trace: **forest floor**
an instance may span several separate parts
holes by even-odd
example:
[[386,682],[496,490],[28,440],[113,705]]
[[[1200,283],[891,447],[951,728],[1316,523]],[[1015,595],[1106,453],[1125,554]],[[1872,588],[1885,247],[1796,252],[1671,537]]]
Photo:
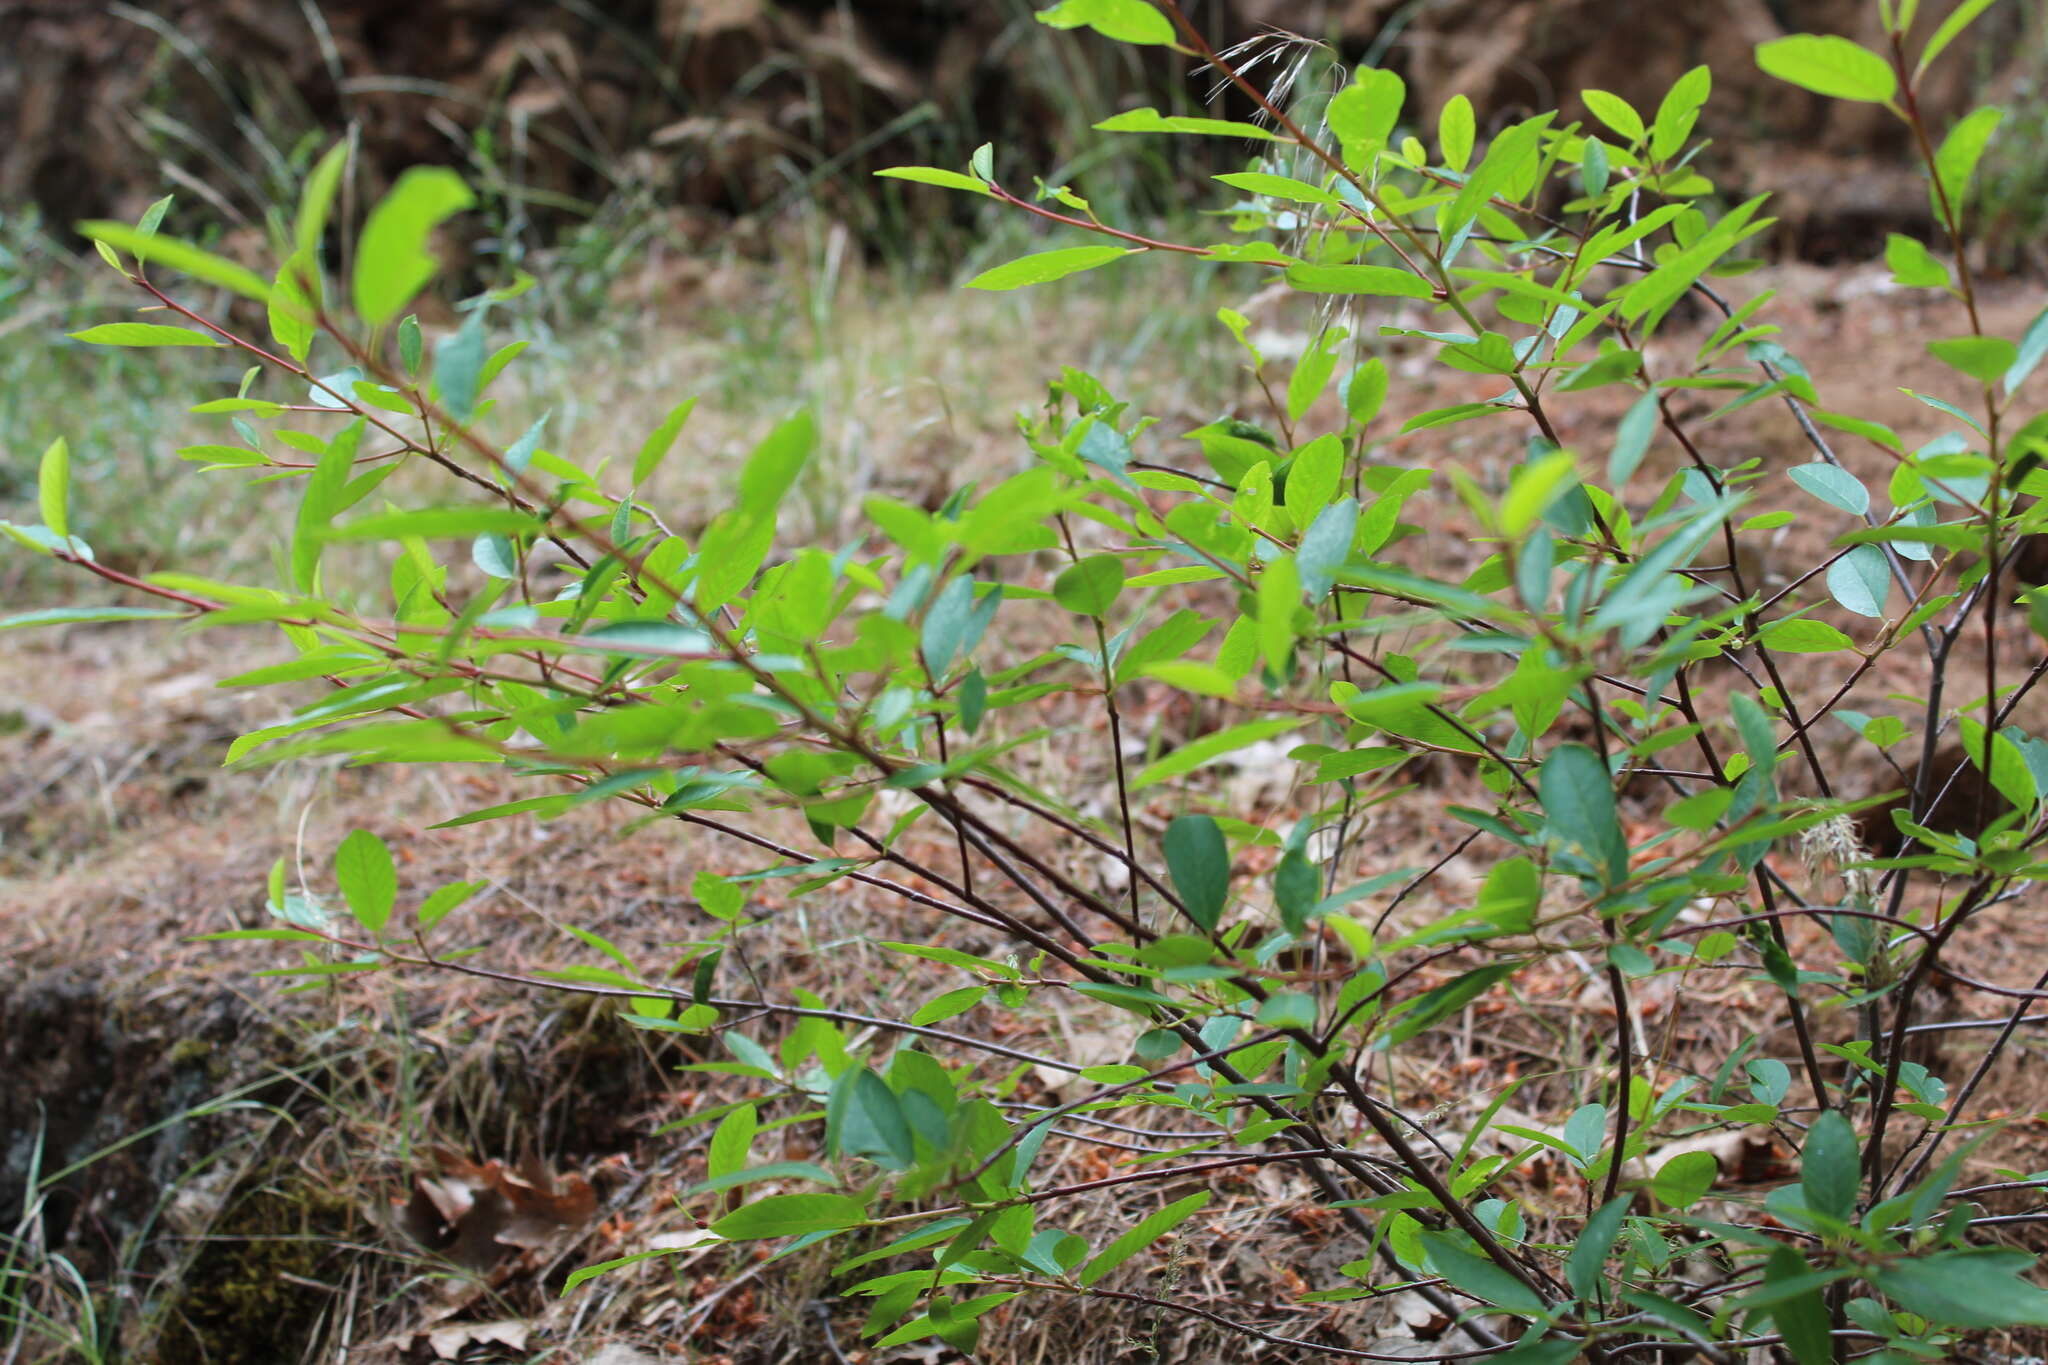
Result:
[[[364,826],[390,842],[408,888],[475,879],[488,888],[457,914],[482,963],[521,970],[593,960],[573,927],[654,961],[686,934],[673,916],[708,851],[680,825],[625,832],[604,808],[438,829],[459,812],[528,794],[494,772],[361,770],[314,762],[250,771],[221,767],[229,742],[283,712],[277,699],[212,686],[269,656],[263,636],[90,626],[0,639],[0,1200],[5,1229],[40,1179],[39,1243],[77,1269],[36,1302],[54,1326],[21,1357],[237,1362],[409,1360],[865,1362],[858,1307],[829,1296],[830,1259],[693,1243],[709,1125],[690,1119],[748,1093],[742,1079],[676,1067],[726,1056],[715,1044],[636,1032],[590,1001],[424,970],[297,980],[259,974],[292,961],[282,945],[198,943],[193,936],[261,924],[267,869]],[[1175,433],[1212,417],[1220,393],[1252,416],[1257,391],[1211,339],[1214,286],[1184,317],[1141,312],[1142,296],[961,317],[959,303],[838,314],[778,369],[772,338],[744,376],[718,372],[689,458],[663,493],[683,507],[712,489],[772,404],[809,398],[825,408],[830,481],[811,492],[801,533],[831,539],[871,489],[930,503],[1025,456],[1012,422],[1066,362],[1098,370]],[[1223,1179],[1195,1243],[1162,1268],[1189,1296],[1253,1304],[1289,1335],[1395,1349],[1442,1330],[1408,1300],[1289,1307],[1361,1253],[1293,1175],[1265,1167]],[[1519,998],[1482,1000],[1392,1083],[1396,1102],[1458,1124],[1510,1087],[1520,1123],[1552,1128],[1587,1097],[1612,1008],[1592,966],[1561,961]],[[1883,270],[1781,266],[1734,282],[1736,294],[1779,289],[1773,312],[1829,408],[1890,423],[1913,449],[1943,421],[1897,387],[1927,373],[1923,339],[1959,329],[1886,284]],[[869,991],[922,1001],[960,983],[945,967],[912,972],[876,940],[978,944],[853,888],[821,915],[814,900],[764,906],[745,964],[770,996],[831,980],[838,1000]],[[1084,1301],[1021,1301],[989,1331],[982,1362],[1295,1360],[1313,1356],[1233,1338],[1201,1322],[1134,1317],[1114,1334],[1083,1330]],[[610,363],[561,420],[596,455],[630,450],[720,339],[654,312],[607,342]],[[1671,1073],[1714,1070],[1746,1038],[1780,1056],[1769,983],[1740,974],[1656,977],[1637,1003]],[[1345,881],[1452,855],[1440,801],[1485,796],[1465,774],[1438,772],[1430,800],[1376,805]],[[1976,1160],[1983,1171],[2048,1167],[2048,1089],[2039,1046],[2024,1037],[1992,1079],[1988,1106],[2017,1118]],[[1124,1061],[1132,1039],[1127,1015],[1081,1007],[1037,1019],[1006,1043],[1082,1063]],[[1501,473],[1520,457],[1518,439],[1481,422],[1388,441],[1377,458]],[[188,524],[158,546],[136,531],[139,558],[209,546],[260,563],[270,551],[235,494],[178,505]],[[1711,427],[1722,448],[1756,455],[1776,479],[1813,456],[1787,413],[1766,402]],[[2036,913],[1966,945],[1975,975],[2025,985],[2048,959],[2048,921]],[[1215,775],[1276,824],[1301,804],[1284,736]],[[1398,413],[1486,396],[1483,383],[1394,350]],[[1846,725],[1816,735],[1826,769],[1852,795],[1892,789],[1899,779]],[[468,1214],[438,1257],[419,1243],[423,1179],[518,1215]],[[1455,581],[1477,561],[1464,513],[1448,498],[1413,567]],[[1785,1138],[1762,1128],[1721,1154],[1727,1191],[1785,1180]],[[1789,583],[1827,555],[1817,518],[1785,528],[1763,568],[1768,582]],[[1849,704],[1869,714],[1901,713],[1923,680],[1904,662],[1875,669]],[[1460,906],[1485,870],[1457,858],[1402,917],[1418,924]],[[1986,330],[2017,337],[2044,301],[2039,287],[2005,283],[1987,292]],[[1584,1196],[1576,1173],[1538,1161],[1516,1193],[1534,1209]],[[1560,437],[1602,461],[1618,406],[1579,405]],[[1314,321],[1265,302],[1251,311],[1276,353]],[[675,1252],[560,1294],[572,1268],[656,1249]],[[1046,1176],[1104,1174],[1119,1150],[1076,1142]],[[1011,1094],[1020,1106],[1060,1095],[1065,1076],[1027,1066]],[[1967,1073],[1978,1034],[1942,1035],[1936,1072]],[[46,579],[7,583],[11,610],[71,599]],[[1841,458],[1877,489],[1889,473],[1879,453],[1842,439]],[[1133,726],[1179,738],[1197,719],[1138,711]],[[1688,355],[1712,321],[1670,326],[1661,346]],[[1109,770],[1106,735],[1071,760]],[[2047,701],[2017,719],[2048,732]],[[799,1125],[785,1130],[785,1158],[803,1154]],[[1821,613],[1862,639],[1872,623]],[[926,1346],[886,1360],[951,1360]],[[1081,869],[1087,850],[1050,850]],[[558,374],[585,366],[565,347]]]

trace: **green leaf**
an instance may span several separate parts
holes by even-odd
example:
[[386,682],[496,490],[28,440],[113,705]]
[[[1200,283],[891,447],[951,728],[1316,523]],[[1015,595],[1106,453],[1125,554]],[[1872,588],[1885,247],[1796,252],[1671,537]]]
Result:
[[332,205],[351,150],[350,140],[345,138],[337,142],[326,151],[307,176],[296,214],[293,240],[294,254],[316,261],[321,258],[321,246]]
[[1508,959],[1468,972],[1441,986],[1435,987],[1407,1003],[1393,1020],[1392,1026],[1375,1045],[1383,1050],[1398,1046],[1460,1010],[1468,1003],[1519,968],[1520,962]]
[[482,309],[471,312],[459,329],[438,339],[434,348],[435,363],[434,370],[442,407],[457,422],[467,422],[474,413],[483,380],[487,343]]
[[218,347],[224,344],[215,337],[189,328],[146,323],[112,323],[99,325],[68,334],[72,339],[98,345],[129,347]]
[[1962,0],[1943,21],[1929,40],[1916,65],[1916,76],[1925,70],[1955,38],[1991,4],[1994,0]]
[[982,986],[968,986],[949,991],[929,1001],[913,1013],[910,1023],[920,1026],[931,1025],[954,1017],[975,1007],[987,995],[987,988]]
[[1718,1163],[1711,1153],[1703,1151],[1681,1153],[1663,1164],[1654,1175],[1651,1184],[1651,1192],[1662,1203],[1681,1210],[1688,1208],[1703,1198],[1712,1187],[1718,1173]]
[[1182,815],[1171,821],[1162,843],[1172,882],[1191,919],[1205,930],[1214,932],[1229,897],[1230,857],[1227,844],[1217,821],[1205,815]]
[[239,264],[177,240],[142,231],[119,222],[96,220],[79,224],[79,231],[86,237],[114,249],[127,251],[140,261],[166,266],[261,303],[268,303],[269,282]]
[[1774,651],[1794,653],[1827,653],[1852,648],[1854,643],[1846,634],[1824,622],[1801,618],[1769,622],[1759,633],[1759,641]]
[[1869,493],[1855,476],[1836,466],[1818,461],[1791,468],[1789,475],[1802,489],[1833,506],[1857,516],[1867,514],[1871,504]]
[[1615,446],[1610,456],[1608,477],[1617,490],[1624,486],[1639,466],[1659,425],[1661,415],[1658,394],[1654,390],[1642,394],[1631,406],[1617,425]]
[[1647,130],[1640,115],[1628,101],[1605,90],[1587,89],[1581,91],[1581,98],[1590,112],[1611,130],[1632,145],[1639,143],[1647,136]]
[[636,488],[645,483],[666,456],[693,411],[698,399],[693,396],[672,408],[662,422],[644,441],[633,465],[632,484]]
[[989,186],[982,181],[961,173],[936,167],[914,166],[899,166],[880,170],[875,173],[878,177],[896,179],[978,194],[986,197],[990,195]]
[[1892,583],[1887,563],[1882,552],[1875,545],[1859,544],[1830,566],[1826,576],[1826,583],[1830,593],[1838,603],[1848,610],[1873,619],[1882,619]]
[[688,1188],[691,1195],[716,1192],[770,1180],[784,1181],[799,1180],[827,1185],[839,1183],[830,1171],[810,1161],[786,1161],[730,1171],[720,1175],[710,1175]]
[[1895,282],[1908,287],[1949,287],[1950,272],[1919,240],[1897,233],[1890,233],[1886,240],[1885,259]]
[[422,901],[416,913],[422,930],[430,930],[454,910],[488,885],[481,881],[451,883],[438,888]]
[[[1991,768],[1988,775],[1992,786],[2018,810],[2031,811],[2041,797],[2032,769],[2020,747],[2001,732],[1991,741]],[[1981,721],[1969,716],[1957,716],[1965,753],[1972,765],[1982,772],[1984,768],[1985,732]]]
[[1174,45],[1177,37],[1172,23],[1163,13],[1141,0],[1062,0],[1057,4],[1036,14],[1039,22],[1055,28],[1070,29],[1085,26],[1115,41],[1141,45]]
[[[1784,1295],[1768,1306],[1769,1315],[1785,1339],[1785,1345],[1798,1365],[1830,1365],[1834,1360],[1829,1312],[1819,1286],[1806,1286]],[[1766,1263],[1764,1293],[1776,1287],[1796,1284],[1804,1286],[1809,1273],[1806,1263],[1792,1247],[1780,1245],[1773,1248]]]
[[2001,379],[2008,395],[2018,389],[2048,352],[2048,309],[2044,309],[2031,323],[2018,345],[2016,360]]
[[1132,790],[1139,790],[1188,772],[1222,755],[1297,728],[1298,722],[1287,717],[1241,724],[1203,737],[1180,747],[1140,771],[1132,781]]
[[772,515],[795,482],[816,444],[816,421],[807,409],[783,421],[752,450],[740,475],[738,506],[740,511],[750,517],[765,519]]
[[844,1070],[832,1087],[826,1112],[826,1145],[833,1155],[870,1157],[891,1169],[908,1169],[916,1160],[915,1144],[899,1098],[886,1082],[864,1065]]
[[1105,616],[1123,589],[1125,575],[1121,558],[1111,554],[1098,554],[1083,558],[1066,569],[1056,579],[1053,588],[1054,598],[1066,609],[1079,615],[1100,619]]
[[1293,556],[1284,556],[1267,564],[1258,581],[1256,598],[1261,651],[1265,664],[1277,674],[1283,670],[1295,640],[1295,617],[1301,606],[1301,584],[1297,562]]
[[68,441],[60,436],[47,447],[40,460],[38,480],[38,502],[43,524],[59,537],[69,537],[68,511],[70,482],[70,467]]
[[1402,268],[1364,265],[1321,266],[1302,264],[1288,267],[1284,275],[1290,285],[1305,292],[1338,295],[1360,295],[1425,299],[1434,297],[1435,291],[1428,281]]
[[1714,787],[1697,792],[1674,803],[1664,810],[1664,819],[1676,827],[1697,831],[1704,831],[1712,828],[1732,803],[1734,792],[1730,787]]
[[1179,1200],[1152,1214],[1118,1238],[1081,1268],[1076,1278],[1083,1287],[1092,1286],[1107,1274],[1162,1238],[1174,1228],[1208,1204],[1210,1192],[1204,1191]]
[[1555,115],[1546,113],[1516,124],[1496,135],[1482,160],[1446,211],[1440,225],[1444,232],[1455,234],[1466,228],[1493,197],[1506,191],[1535,164],[1540,154],[1541,137]]
[[1224,184],[1252,195],[1288,202],[1307,203],[1334,209],[1342,208],[1343,200],[1319,186],[1299,179],[1263,172],[1238,172],[1216,175],[1215,179]]
[[1817,1116],[1809,1130],[1801,1154],[1801,1184],[1806,1207],[1831,1217],[1845,1220],[1853,1213],[1861,1177],[1861,1154],[1855,1131],[1841,1111],[1830,1109]]
[[1473,107],[1468,97],[1460,92],[1446,102],[1439,114],[1438,141],[1444,164],[1453,170],[1463,172],[1468,165],[1474,148],[1475,122]]
[[1574,1294],[1583,1302],[1592,1303],[1603,1284],[1605,1262],[1624,1225],[1631,1199],[1623,1196],[1605,1203],[1584,1222],[1566,1261],[1566,1279]]
[[101,607],[81,606],[47,608],[0,618],[0,630],[71,624],[142,620],[190,620],[190,613],[164,609],[133,607]]
[[1564,744],[1546,758],[1539,771],[1539,793],[1547,827],[1566,843],[1580,848],[1612,881],[1622,881],[1628,870],[1628,847],[1618,820],[1610,774],[1598,755],[1582,744]]
[[471,560],[478,568],[491,577],[502,579],[514,579],[517,575],[517,556],[510,539],[502,534],[488,533],[476,537],[471,546]]
[[712,1225],[712,1232],[733,1241],[754,1240],[841,1230],[860,1225],[867,1218],[862,1203],[849,1196],[823,1193],[804,1193],[769,1196],[751,1201]]
[[1356,171],[1369,172],[1374,159],[1391,137],[1406,97],[1406,84],[1397,73],[1383,68],[1359,67],[1352,80],[1331,99],[1326,112],[1326,124],[1339,140],[1346,163]]
[[2018,347],[2008,339],[1996,337],[1968,336],[1929,342],[1928,349],[1939,360],[1984,385],[1988,386],[1998,381],[2018,360]]
[[1944,1252],[1894,1262],[1874,1270],[1869,1277],[1878,1289],[1905,1309],[1936,1323],[1949,1326],[1993,1328],[2048,1324],[2048,1292],[2020,1278],[2034,1266],[2034,1256],[2015,1250],[1965,1250]]
[[1661,102],[1650,131],[1650,154],[1655,161],[1667,161],[1676,155],[1690,136],[1700,111],[1711,92],[1712,81],[1710,69],[1703,65],[1690,69],[1675,82]]
[[427,539],[468,539],[487,533],[515,534],[534,531],[540,525],[532,515],[511,507],[481,505],[418,509],[373,515],[342,525],[322,528],[322,538],[332,540],[383,540],[417,536]]
[[365,324],[376,328],[397,318],[407,304],[431,278],[440,264],[427,248],[433,231],[447,218],[475,205],[474,195],[458,174],[446,168],[414,167],[402,173],[391,190],[369,213],[356,249],[352,288],[356,311]]
[[1425,1230],[1421,1235],[1429,1268],[1456,1288],[1508,1311],[1529,1314],[1544,1314],[1548,1307],[1539,1295],[1490,1259],[1474,1253],[1446,1234]]
[[1244,137],[1270,141],[1280,140],[1277,134],[1255,124],[1214,118],[1163,115],[1155,108],[1147,106],[1117,115],[1094,125],[1095,131],[1137,133],[1165,133]]
[[709,1178],[716,1179],[741,1170],[745,1165],[759,1126],[757,1108],[752,1104],[742,1104],[720,1121],[709,1142],[706,1173]]
[[1261,1003],[1256,1018],[1257,1024],[1270,1029],[1309,1029],[1314,1027],[1317,1015],[1315,998],[1306,992],[1276,992]]
[[306,256],[294,255],[280,267],[274,280],[268,307],[268,320],[272,336],[293,360],[303,364],[308,356],[315,333],[315,300],[318,288],[317,268]]
[[1946,219],[1942,201],[1946,200],[1948,209],[1958,215],[1962,213],[1973,175],[1984,151],[2003,118],[2003,111],[1995,106],[1984,106],[1973,111],[1958,122],[1943,140],[1934,158],[1935,175],[1929,191],[1937,222]]
[[389,849],[381,838],[369,830],[357,829],[344,838],[335,855],[336,878],[351,913],[372,935],[379,935],[389,920],[395,901],[397,885],[393,861]]
[[1082,246],[1057,249],[1031,254],[985,271],[968,282],[967,287],[990,291],[1005,291],[1038,285],[1102,266],[1133,253],[1130,249],[1110,246]]
[[1890,100],[1898,88],[1894,71],[1883,57],[1842,36],[1800,34],[1760,43],[1754,51],[1758,66],[1767,73],[1819,94],[1845,100],[1881,103]]

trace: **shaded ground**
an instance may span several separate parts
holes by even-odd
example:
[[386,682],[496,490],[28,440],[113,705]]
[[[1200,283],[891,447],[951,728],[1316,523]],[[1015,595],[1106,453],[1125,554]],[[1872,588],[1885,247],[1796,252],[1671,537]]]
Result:
[[[662,1130],[747,1092],[737,1080],[674,1069],[724,1054],[650,1039],[591,1003],[431,973],[328,977],[299,990],[253,971],[293,960],[270,944],[192,944],[189,936],[259,925],[266,869],[366,825],[393,844],[406,889],[476,878],[489,887],[450,921],[450,942],[482,945],[486,964],[523,967],[598,960],[563,929],[597,932],[638,961],[660,961],[688,933],[690,877],[754,865],[671,824],[621,837],[605,810],[433,830],[434,821],[530,790],[458,770],[367,772],[309,763],[256,774],[220,770],[227,742],[280,704],[214,691],[209,679],[262,657],[258,637],[170,638],[96,627],[10,638],[0,675],[0,1068],[0,1208],[11,1221],[33,1168],[53,1184],[35,1233],[80,1268],[132,1359],[291,1359],[350,1342],[363,1359],[529,1357],[550,1346],[583,1360],[610,1343],[669,1358],[762,1362],[858,1359],[858,1310],[830,1297],[826,1260],[762,1264],[722,1247],[623,1270],[566,1299],[557,1293],[570,1268],[644,1250],[684,1247],[710,1200],[681,1197],[703,1171],[707,1123]],[[1588,1097],[1611,1007],[1593,972],[1560,958],[1517,999],[1485,998],[1386,1081],[1398,1102],[1459,1124],[1517,1078],[1512,1119],[1552,1125]],[[1777,313],[1829,406],[1890,422],[1913,448],[1939,430],[1937,416],[1892,386],[1927,371],[1922,340],[1953,328],[1870,273],[1786,268],[1736,282],[1781,290]],[[1140,1268],[1191,1295],[1284,1305],[1363,1251],[1309,1203],[1306,1182],[1269,1166],[1218,1185],[1219,1199],[1170,1254]],[[939,940],[974,952],[987,946],[846,885],[829,909],[769,901],[744,950],[770,997],[830,980],[835,998],[927,999],[959,983],[943,969],[912,973],[874,939]],[[1646,982],[1640,1023],[1670,1072],[1707,1070],[1753,1032],[1764,1055],[1790,1056],[1769,983],[1734,972],[1699,972]],[[984,1361],[1296,1359],[1180,1320],[1124,1322],[1125,1342],[1063,1304],[1022,1300],[996,1322]],[[1453,848],[1435,807],[1484,793],[1460,773],[1438,772],[1428,799],[1375,805],[1344,880],[1434,861]],[[1019,458],[999,419],[926,426],[930,450],[865,466],[902,496],[927,497]],[[1394,440],[1382,458],[1460,467],[1498,487],[1521,448],[1500,419]],[[1082,1062],[1124,1061],[1133,1039],[1123,1017],[1081,1001],[1004,1039],[1014,1046]],[[1784,411],[1763,403],[1708,429],[1718,452],[1760,456],[1773,473],[1766,506],[1790,501],[1783,470],[1812,456]],[[2048,959],[2048,930],[2039,914],[2011,913],[1967,946],[1972,972],[2025,985]],[[1294,1335],[1413,1341],[1398,1302],[1272,1311]],[[1108,741],[1092,708],[1056,699],[1044,719],[1077,739],[1032,762],[1059,763],[1068,790],[1109,775]],[[1283,742],[1218,775],[1240,808],[1282,821],[1297,802]],[[1475,565],[1474,529],[1445,491],[1413,562],[1452,579]],[[1992,1081],[1990,1108],[2025,1114],[2046,1107],[2037,1045],[2024,1039]],[[1820,737],[1830,774],[1848,791],[1885,790],[1897,779],[1839,724]],[[1418,410],[1491,393],[1395,351],[1401,403]],[[2048,1126],[2022,1121],[1977,1156],[1971,1177],[2048,1165]],[[1539,1160],[1512,1191],[1533,1213],[1578,1209],[1585,1188],[1575,1173]],[[1785,583],[1824,557],[1829,524],[1817,515],[1786,529],[1764,568]],[[1724,1165],[1723,1192],[1783,1180],[1783,1139],[1763,1131]],[[1461,905],[1485,869],[1461,858],[1402,914],[1418,923]],[[1167,746],[1218,720],[1151,706],[1138,694],[1126,721]],[[1987,297],[1986,329],[2016,336],[2042,304],[2041,291],[2012,285]],[[1048,1147],[1046,1180],[1107,1174],[1116,1149],[1074,1142]],[[1024,329],[1003,400],[1022,405],[1058,345]],[[1618,405],[1572,405],[1559,434],[1600,460]],[[1848,704],[1877,715],[1921,682],[1903,663],[1873,672]],[[514,1211],[407,1221],[423,1176],[452,1204]],[[1976,1034],[1945,1035],[1933,1068],[1954,1078],[1974,1063]],[[1206,418],[1179,387],[1157,384],[1170,432]],[[1059,1074],[1025,1069],[1012,1102],[1037,1104],[1058,1093]],[[1269,310],[1255,320],[1277,350],[1307,319]],[[1842,459],[1881,489],[1883,457],[1842,440]],[[1796,685],[1822,690],[1842,665],[1793,659]],[[1101,875],[1088,849],[1047,848],[1082,878]],[[1657,447],[1641,488],[1675,469],[1675,452]],[[480,1273],[461,1276],[420,1244],[419,1233]],[[801,1124],[781,1131],[786,1158],[809,1156]],[[1688,355],[1698,331],[1676,328],[1660,347]],[[813,509],[822,536],[854,499]],[[1873,623],[1823,612],[1860,640]],[[1074,1211],[1084,1227],[1115,1214],[1108,1206]],[[1148,831],[1173,812],[1140,809]]]

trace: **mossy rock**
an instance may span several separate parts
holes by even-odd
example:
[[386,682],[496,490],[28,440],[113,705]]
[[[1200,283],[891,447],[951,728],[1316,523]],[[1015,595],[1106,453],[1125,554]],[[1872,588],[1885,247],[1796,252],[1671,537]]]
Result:
[[338,1284],[367,1229],[363,1211],[342,1194],[316,1187],[304,1175],[273,1170],[239,1187],[216,1225],[178,1277],[170,1283],[155,1318],[149,1358],[166,1365],[268,1365],[305,1357],[311,1336],[334,1310],[333,1296],[317,1286]]

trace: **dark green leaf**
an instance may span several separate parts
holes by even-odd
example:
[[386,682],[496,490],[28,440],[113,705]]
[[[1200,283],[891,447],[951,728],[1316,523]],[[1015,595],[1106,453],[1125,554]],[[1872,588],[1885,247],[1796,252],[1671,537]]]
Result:
[[1172,881],[1191,918],[1205,930],[1214,931],[1229,896],[1230,859],[1226,840],[1214,819],[1201,815],[1182,815],[1171,821],[1164,839],[1164,850]]
[[866,1219],[865,1209],[859,1201],[846,1195],[807,1193],[769,1196],[750,1202],[714,1223],[711,1230],[730,1240],[741,1241],[842,1230],[859,1225]]

